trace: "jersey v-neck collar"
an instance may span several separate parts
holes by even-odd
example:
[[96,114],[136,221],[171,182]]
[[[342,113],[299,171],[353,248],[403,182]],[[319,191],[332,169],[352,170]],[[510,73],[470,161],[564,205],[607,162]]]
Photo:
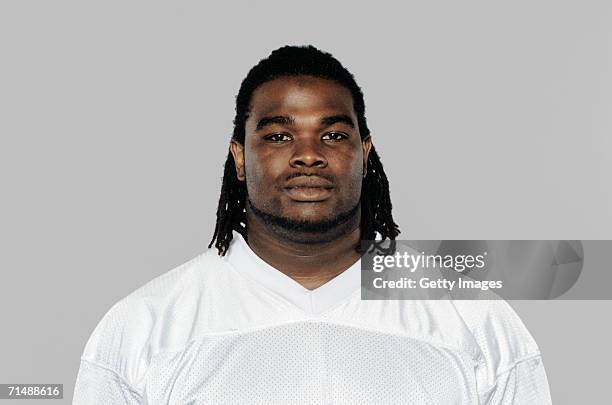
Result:
[[360,289],[360,275],[361,259],[358,260],[346,270],[321,286],[313,290],[309,290],[293,279],[266,262],[256,254],[238,232],[233,232],[234,237],[226,255],[227,263],[243,276],[253,281],[280,296],[305,312],[314,315],[320,314],[332,308]]

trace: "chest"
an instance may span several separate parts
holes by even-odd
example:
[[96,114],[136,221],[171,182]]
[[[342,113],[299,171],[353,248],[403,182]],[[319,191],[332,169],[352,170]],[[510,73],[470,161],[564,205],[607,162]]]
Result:
[[181,352],[162,353],[154,357],[147,374],[144,402],[151,405],[166,404],[375,404],[456,404],[477,403],[474,370],[470,360],[455,351],[413,338],[324,323],[297,322],[289,324],[249,331],[211,335],[192,342]]

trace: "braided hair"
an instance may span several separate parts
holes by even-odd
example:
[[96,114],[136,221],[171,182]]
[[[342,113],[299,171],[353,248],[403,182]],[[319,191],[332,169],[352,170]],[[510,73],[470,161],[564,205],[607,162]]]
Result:
[[[233,139],[243,145],[245,140],[245,124],[249,116],[251,97],[255,90],[263,84],[280,77],[306,75],[335,81],[350,90],[362,140],[371,134],[366,122],[364,97],[352,74],[333,56],[312,46],[285,46],[275,50],[251,69],[242,83],[236,98],[236,114],[234,120]],[[377,232],[384,240],[388,239],[394,241],[400,231],[392,216],[392,207],[389,190],[389,183],[378,155],[373,144],[368,155],[367,172],[362,184],[361,203],[361,223],[360,228],[361,240],[375,240]],[[247,240],[246,215],[245,205],[247,198],[246,182],[240,181],[237,177],[233,155],[229,151],[225,164],[220,196],[216,215],[217,219],[213,236],[208,248],[215,246],[222,257],[227,251],[235,230]],[[357,246],[356,251],[362,252],[361,246]]]

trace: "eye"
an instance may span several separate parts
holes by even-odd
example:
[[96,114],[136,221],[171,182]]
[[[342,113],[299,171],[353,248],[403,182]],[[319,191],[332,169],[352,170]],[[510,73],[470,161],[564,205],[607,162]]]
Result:
[[338,141],[349,138],[348,137],[348,135],[344,133],[340,132],[330,132],[326,134],[325,134],[322,139],[325,140]]
[[272,142],[279,143],[286,141],[291,140],[291,137],[287,134],[281,133],[277,133],[275,134],[271,134],[264,137],[264,139]]

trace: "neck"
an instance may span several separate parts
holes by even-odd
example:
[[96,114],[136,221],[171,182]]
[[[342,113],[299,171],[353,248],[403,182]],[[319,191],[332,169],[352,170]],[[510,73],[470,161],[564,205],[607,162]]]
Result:
[[261,259],[310,290],[316,289],[346,270],[358,260],[360,256],[355,250],[355,246],[360,243],[360,231],[359,224],[360,212],[352,219],[342,225],[343,229],[339,234],[330,241],[322,238],[323,242],[318,243],[311,241],[304,243],[293,240],[289,240],[280,233],[276,232],[265,225],[247,209],[247,233],[249,246]]

